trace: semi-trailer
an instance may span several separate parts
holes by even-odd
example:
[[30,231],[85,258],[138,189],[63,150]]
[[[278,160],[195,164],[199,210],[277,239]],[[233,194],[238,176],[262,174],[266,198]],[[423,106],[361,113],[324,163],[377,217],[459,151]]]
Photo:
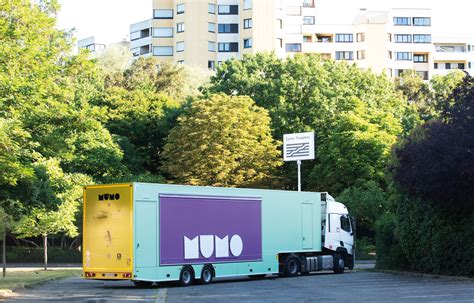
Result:
[[192,186],[140,183],[96,185],[84,187],[83,254],[83,277],[87,279],[112,280],[130,280],[139,286],[148,286],[155,282],[177,281],[184,286],[199,282],[203,284],[211,283],[214,278],[240,276],[260,278],[270,274],[290,276],[323,270],[332,270],[336,273],[343,273],[345,268],[353,269],[354,263],[354,242],[355,222],[344,205],[335,201],[328,193]]

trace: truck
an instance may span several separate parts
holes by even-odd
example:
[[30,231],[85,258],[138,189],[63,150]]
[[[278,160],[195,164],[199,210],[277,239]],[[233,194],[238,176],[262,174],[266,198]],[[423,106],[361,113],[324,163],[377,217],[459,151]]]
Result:
[[261,279],[267,275],[295,276],[323,270],[331,270],[335,273],[343,273],[346,268],[353,269],[355,259],[355,220],[350,216],[346,207],[324,192],[299,192],[291,191],[138,183],[97,185],[84,186],[83,238],[83,277],[87,279],[108,280],[130,280],[138,286],[151,286],[154,282],[176,281],[184,287],[193,283],[210,284],[214,278],[241,276]]

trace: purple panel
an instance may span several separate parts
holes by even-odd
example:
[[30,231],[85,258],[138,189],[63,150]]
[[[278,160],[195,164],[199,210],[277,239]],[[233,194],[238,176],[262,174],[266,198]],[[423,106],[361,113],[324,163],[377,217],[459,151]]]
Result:
[[191,264],[245,261],[260,261],[262,257],[261,212],[261,200],[244,198],[212,197],[180,196],[163,195],[159,197],[160,213],[160,265]]

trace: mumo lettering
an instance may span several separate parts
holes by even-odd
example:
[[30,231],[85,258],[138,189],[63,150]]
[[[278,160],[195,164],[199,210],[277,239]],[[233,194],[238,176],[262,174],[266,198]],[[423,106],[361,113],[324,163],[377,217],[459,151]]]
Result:
[[111,194],[99,194],[98,196],[98,200],[101,201],[115,200],[119,200],[120,198],[120,194],[118,193],[113,194],[113,193]]
[[222,238],[214,235],[200,235],[190,239],[184,235],[184,259],[200,259],[200,254],[205,258],[210,258],[214,254],[216,259],[217,258],[239,257],[242,253],[243,249],[243,243],[242,238],[238,235],[234,235],[229,239],[229,235]]

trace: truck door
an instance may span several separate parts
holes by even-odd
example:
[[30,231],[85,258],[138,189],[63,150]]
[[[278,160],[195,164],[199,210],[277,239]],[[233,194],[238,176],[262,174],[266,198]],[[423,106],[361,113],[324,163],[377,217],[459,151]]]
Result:
[[313,204],[311,203],[303,203],[302,206],[302,248],[305,249],[312,249],[313,247]]
[[349,217],[346,215],[341,215],[340,218],[340,223],[341,229],[340,236],[341,242],[343,242],[346,249],[349,254],[352,254],[353,238],[353,233]]

